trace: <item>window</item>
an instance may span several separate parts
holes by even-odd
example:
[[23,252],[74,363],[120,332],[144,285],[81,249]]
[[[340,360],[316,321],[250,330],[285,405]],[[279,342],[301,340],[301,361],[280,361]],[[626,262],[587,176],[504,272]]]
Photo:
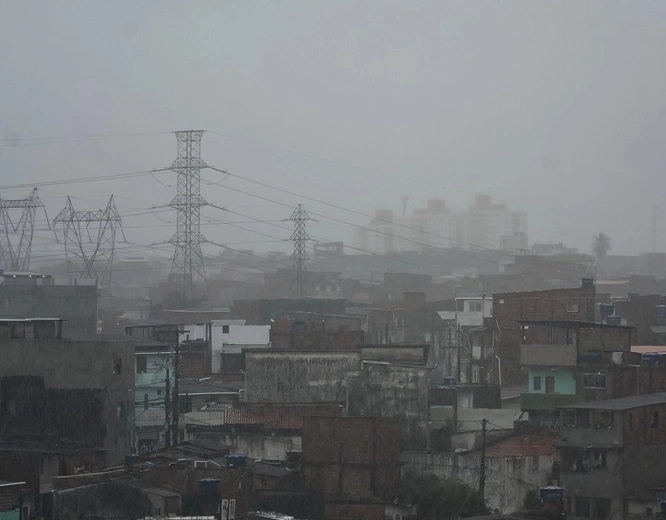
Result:
[[587,373],[583,375],[583,388],[590,389],[606,389],[606,375],[599,373]]
[[122,359],[117,357],[114,361],[113,370],[113,374],[116,375],[120,375],[122,371]]
[[147,371],[147,356],[145,355],[137,355],[136,358],[136,373],[146,373]]
[[650,427],[653,428],[657,428],[659,425],[659,413],[658,411],[654,411],[651,415]]
[[535,376],[533,379],[533,390],[536,391],[541,391],[541,377],[539,376]]
[[229,325],[223,325],[222,329],[223,334],[228,334],[230,329]]
[[469,302],[469,310],[473,312],[481,312],[482,308],[482,303],[480,302],[473,301]]
[[578,300],[567,300],[566,309],[567,313],[577,313],[578,311],[579,304]]
[[156,507],[155,506],[154,511],[155,516],[161,516],[161,509],[160,507]]
[[653,514],[653,508],[649,507],[646,507],[645,511],[645,515],[648,516],[652,516]]

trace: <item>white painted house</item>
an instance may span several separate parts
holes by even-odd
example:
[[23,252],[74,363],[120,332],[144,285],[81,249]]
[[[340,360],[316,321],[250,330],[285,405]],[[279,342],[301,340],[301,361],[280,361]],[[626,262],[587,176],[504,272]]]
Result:
[[212,372],[217,373],[237,369],[243,349],[254,348],[270,348],[270,325],[246,325],[244,320],[212,320],[211,325]]

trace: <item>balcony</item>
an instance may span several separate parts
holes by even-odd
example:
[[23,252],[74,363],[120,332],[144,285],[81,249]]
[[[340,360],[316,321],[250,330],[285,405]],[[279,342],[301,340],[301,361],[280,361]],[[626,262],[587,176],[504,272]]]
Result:
[[575,367],[577,364],[577,348],[575,345],[555,344],[521,344],[520,359],[521,365],[526,366],[535,366],[547,367],[551,366],[566,367]]
[[521,410],[555,410],[560,406],[565,406],[576,403],[576,396],[571,394],[547,393],[533,393],[523,392],[521,395]]

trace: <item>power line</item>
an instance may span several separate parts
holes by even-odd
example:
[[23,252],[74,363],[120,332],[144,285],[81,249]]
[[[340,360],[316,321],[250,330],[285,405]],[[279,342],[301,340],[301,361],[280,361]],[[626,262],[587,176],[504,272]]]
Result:
[[171,171],[171,168],[163,168],[158,169],[119,174],[113,174],[97,176],[74,178],[58,180],[35,182],[7,185],[0,185],[0,190],[4,190],[24,188],[63,185],[111,180],[125,178],[129,178],[153,175],[153,174]]

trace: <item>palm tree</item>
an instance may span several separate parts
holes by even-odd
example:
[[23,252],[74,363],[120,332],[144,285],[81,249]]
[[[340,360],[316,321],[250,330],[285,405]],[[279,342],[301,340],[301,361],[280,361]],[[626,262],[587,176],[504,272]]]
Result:
[[611,250],[611,240],[609,236],[602,232],[600,232],[592,237],[591,245],[592,251],[595,257],[595,263],[598,270],[602,264],[603,264],[609,250]]

